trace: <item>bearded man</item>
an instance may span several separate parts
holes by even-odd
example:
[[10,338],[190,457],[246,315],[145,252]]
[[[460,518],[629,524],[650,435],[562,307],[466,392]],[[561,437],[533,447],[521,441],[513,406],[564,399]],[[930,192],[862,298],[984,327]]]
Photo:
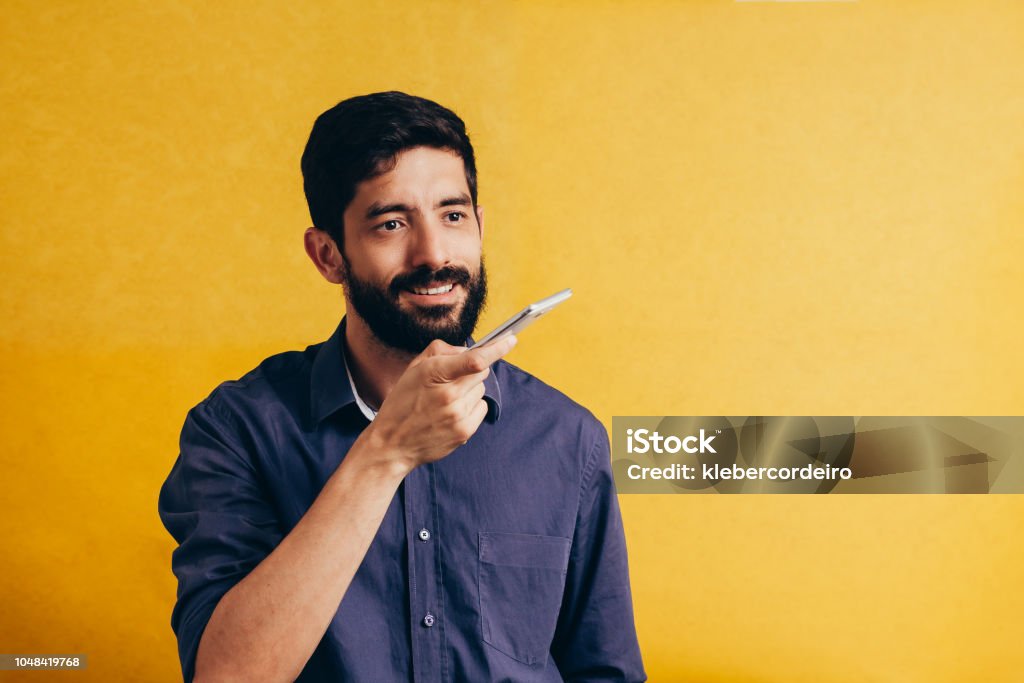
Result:
[[634,624],[623,530],[610,469],[607,433],[591,413],[551,387],[501,359],[515,344],[515,337],[468,349],[487,291],[482,255],[483,209],[477,203],[476,159],[462,120],[440,104],[395,91],[346,99],[317,118],[302,158],[304,186],[313,224],[304,234],[306,254],[325,279],[343,287],[347,313],[327,342],[270,357],[239,380],[223,383],[187,414],[178,457],[159,495],[160,518],[179,545],[171,558],[179,589],[172,619],[185,681],[645,681]]

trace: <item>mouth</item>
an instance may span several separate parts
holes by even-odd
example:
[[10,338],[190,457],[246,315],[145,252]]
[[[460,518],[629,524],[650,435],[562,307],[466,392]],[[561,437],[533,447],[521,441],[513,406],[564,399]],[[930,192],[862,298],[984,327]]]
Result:
[[413,287],[408,290],[417,295],[429,295],[431,296],[449,293],[453,289],[454,285],[453,282],[448,284],[434,287],[422,288]]
[[433,306],[453,304],[459,300],[459,292],[461,286],[454,283],[430,283],[426,286],[420,287],[409,287],[402,290],[404,297],[416,305],[427,306]]

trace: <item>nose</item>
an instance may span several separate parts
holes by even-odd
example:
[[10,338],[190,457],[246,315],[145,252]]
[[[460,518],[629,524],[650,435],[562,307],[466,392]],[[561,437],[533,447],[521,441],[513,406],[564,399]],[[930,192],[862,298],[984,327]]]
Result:
[[450,260],[442,226],[435,224],[431,220],[420,221],[415,227],[414,236],[411,246],[411,267],[416,268],[425,266],[433,270],[437,270],[448,264]]

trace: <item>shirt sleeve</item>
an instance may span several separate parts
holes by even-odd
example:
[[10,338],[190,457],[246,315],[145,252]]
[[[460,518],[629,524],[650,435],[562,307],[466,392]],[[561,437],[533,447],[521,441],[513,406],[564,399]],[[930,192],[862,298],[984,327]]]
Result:
[[552,656],[566,682],[617,681],[640,682],[646,679],[635,628],[623,527],[612,475],[608,437],[603,427],[598,422],[596,442],[591,450],[583,477],[581,499],[567,573],[563,602],[552,646]]
[[177,637],[184,683],[192,682],[199,641],[220,598],[265,558],[282,539],[278,520],[261,487],[254,467],[239,444],[237,422],[226,410],[218,408],[211,398],[192,409],[187,416],[180,436],[180,453],[160,491],[158,509],[163,524],[179,545],[172,555],[172,569],[178,580],[177,600],[171,616],[171,625]]

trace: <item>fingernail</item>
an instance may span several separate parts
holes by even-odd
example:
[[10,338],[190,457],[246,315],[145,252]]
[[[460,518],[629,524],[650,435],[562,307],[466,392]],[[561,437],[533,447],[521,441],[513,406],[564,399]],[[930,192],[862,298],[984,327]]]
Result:
[[509,349],[513,348],[517,343],[517,337],[513,335],[511,335],[508,339],[508,345]]

